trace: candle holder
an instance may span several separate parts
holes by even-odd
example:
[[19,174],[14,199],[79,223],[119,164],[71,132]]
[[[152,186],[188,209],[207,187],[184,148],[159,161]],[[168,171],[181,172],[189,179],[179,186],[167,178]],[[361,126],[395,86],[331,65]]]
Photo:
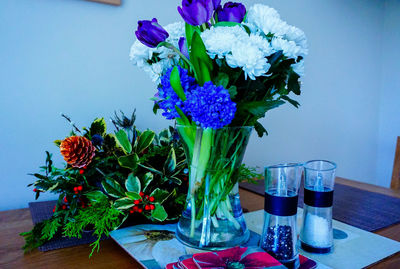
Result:
[[335,163],[329,161],[319,160],[313,160],[304,164],[305,181],[304,188],[304,198],[303,219],[303,223],[300,235],[301,248],[307,252],[316,253],[328,253],[332,251],[333,247],[332,209],[333,201],[333,195],[336,165]]
[[265,203],[264,224],[263,231],[260,243],[260,247],[278,260],[284,265],[289,268],[299,268],[298,250],[297,243],[297,214],[298,192],[302,174],[302,164],[284,164],[280,165],[270,166],[265,168]]

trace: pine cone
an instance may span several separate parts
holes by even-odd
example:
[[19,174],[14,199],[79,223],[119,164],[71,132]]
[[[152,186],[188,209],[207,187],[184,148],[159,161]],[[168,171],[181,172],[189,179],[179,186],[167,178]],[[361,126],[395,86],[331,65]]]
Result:
[[95,148],[90,140],[84,137],[80,136],[72,136],[63,140],[60,145],[60,151],[63,156],[65,161],[73,167],[80,168],[84,167],[90,164],[95,154]]

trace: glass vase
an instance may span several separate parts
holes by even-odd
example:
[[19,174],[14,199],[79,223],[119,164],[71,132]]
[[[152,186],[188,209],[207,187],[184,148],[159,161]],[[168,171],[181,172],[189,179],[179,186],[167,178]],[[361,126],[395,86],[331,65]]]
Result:
[[181,242],[191,247],[203,249],[219,249],[241,245],[249,239],[249,231],[246,226],[239,198],[238,183],[242,161],[251,132],[253,127],[227,127],[219,129],[204,128],[189,126],[178,126],[177,129],[186,154],[189,170],[189,185],[185,209],[178,223],[176,235]]

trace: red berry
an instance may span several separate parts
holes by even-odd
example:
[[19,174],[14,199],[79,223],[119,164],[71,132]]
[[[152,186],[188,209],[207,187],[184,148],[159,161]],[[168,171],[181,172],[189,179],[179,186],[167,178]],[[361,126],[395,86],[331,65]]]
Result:
[[154,202],[155,199],[152,195],[150,198],[149,196],[149,200],[150,202]]
[[155,207],[152,203],[150,206],[151,211],[152,210],[156,209],[155,208]]
[[143,211],[142,207],[141,209],[140,207],[138,210],[139,213],[142,213]]
[[53,214],[55,212],[55,208],[53,208],[52,212],[53,210]]
[[75,187],[73,188],[74,192],[77,192],[79,190],[77,189],[79,188]]
[[62,205],[62,209],[64,210],[68,207],[66,205]]
[[66,197],[65,196],[63,200],[65,204],[66,203],[68,202]]
[[134,203],[136,205],[137,205],[141,202],[139,200],[135,200]]
[[37,189],[35,188],[34,187],[33,192],[37,192]]
[[145,208],[145,210],[148,210],[146,211],[150,210],[150,206],[148,205],[146,205]]
[[84,208],[86,207],[83,203],[81,207]]
[[80,169],[79,172],[81,175],[85,172],[84,171],[83,169]]
[[189,180],[188,179],[188,177],[186,176],[182,179],[185,181]]
[[134,213],[134,210],[130,210],[129,212],[130,214]]
[[142,198],[144,196],[144,192],[140,192],[139,194]]
[[87,166],[84,166],[83,169],[87,169]]
[[77,187],[78,191],[82,191],[83,187],[81,186],[79,186]]
[[93,205],[90,204],[87,206],[91,207]]

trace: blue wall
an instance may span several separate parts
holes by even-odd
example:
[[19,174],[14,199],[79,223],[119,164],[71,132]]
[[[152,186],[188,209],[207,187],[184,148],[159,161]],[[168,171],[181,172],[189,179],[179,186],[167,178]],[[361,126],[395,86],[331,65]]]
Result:
[[[154,85],[144,73],[130,64],[128,57],[138,19],[157,17],[163,25],[180,19],[175,7],[181,2],[177,0],[123,0],[123,6],[117,7],[79,0],[0,0],[0,7],[0,210],[24,207],[33,199],[33,192],[25,186],[35,180],[26,173],[36,172],[38,167],[44,163],[44,150],[53,151],[56,162],[62,163],[57,148],[52,144],[53,140],[63,138],[71,128],[60,116],[60,112],[66,113],[81,127],[100,115],[109,118],[117,108],[128,112],[137,107],[139,127],[159,130],[170,123],[151,113],[152,103],[148,100],[154,93]],[[388,185],[390,179],[376,177],[376,173],[380,96],[382,65],[381,61],[383,32],[384,2],[356,0],[296,1],[270,0],[268,4],[278,9],[284,19],[304,30],[309,38],[310,54],[307,60],[301,108],[297,110],[288,106],[271,112],[265,120],[271,135],[261,140],[256,137],[252,138],[246,157],[247,164],[262,166],[268,164],[285,161],[301,161],[317,158],[327,158],[339,163],[338,175],[366,182]],[[248,0],[246,4],[258,2]]]

